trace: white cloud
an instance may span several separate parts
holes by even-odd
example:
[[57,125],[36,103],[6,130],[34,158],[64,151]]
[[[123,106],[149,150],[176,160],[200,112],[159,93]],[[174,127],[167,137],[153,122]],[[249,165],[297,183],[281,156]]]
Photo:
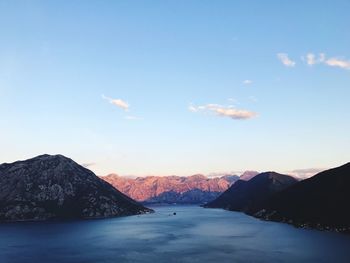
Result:
[[206,104],[208,105],[200,106],[195,106],[191,105],[189,106],[189,110],[193,112],[207,112],[212,113],[218,116],[227,117],[228,117],[232,119],[249,119],[254,117],[258,115],[254,112],[248,111],[249,110],[237,109],[231,105],[227,106],[224,106],[216,104]]
[[346,60],[338,58],[330,58],[326,60],[323,62],[329,66],[335,67],[339,67],[343,69],[350,69],[350,61],[348,60]]
[[318,58],[315,54],[311,53],[307,53],[305,57],[303,56],[301,57],[304,62],[305,60],[307,64],[311,66],[312,66],[316,64],[324,63],[325,61],[325,55],[324,53],[320,53],[318,56]]
[[120,108],[126,110],[124,111],[128,111],[130,106],[129,105],[129,104],[121,99],[114,99],[107,97],[104,95],[102,95],[102,98],[108,101],[112,104]]
[[251,80],[244,80],[243,83],[244,85],[248,85],[253,83],[253,81]]
[[311,66],[317,64],[322,64],[334,67],[338,67],[344,69],[350,69],[350,61],[348,60],[343,59],[334,57],[333,58],[329,58],[327,59],[325,54],[324,53],[320,53],[317,58],[316,55],[312,53],[308,53],[305,58],[303,56],[302,59],[306,61],[307,64]]
[[305,169],[298,169],[291,171],[285,172],[288,174],[301,179],[305,179],[314,176],[314,175],[323,171],[327,169],[325,168],[309,168]]
[[292,60],[289,58],[287,53],[278,53],[277,56],[278,58],[285,66],[290,67],[294,67],[296,63],[296,62]]
[[82,163],[81,166],[84,166],[82,167],[86,168],[96,165],[96,163],[92,162],[90,163]]
[[199,110],[197,108],[192,105],[191,105],[188,107],[189,111],[193,112],[197,112]]
[[317,63],[318,63],[316,59],[314,54],[310,53],[309,52],[306,56],[306,61],[308,65],[313,65]]

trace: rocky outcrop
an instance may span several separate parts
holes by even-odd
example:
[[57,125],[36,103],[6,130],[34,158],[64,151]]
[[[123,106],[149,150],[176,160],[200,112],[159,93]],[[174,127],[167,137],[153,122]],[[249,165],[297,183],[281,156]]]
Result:
[[287,175],[280,174],[273,172],[265,172],[255,176],[251,179],[247,181],[243,180],[239,180],[234,184],[226,191],[213,201],[205,205],[205,207],[212,208],[223,208],[228,210],[237,211],[241,211],[249,214],[253,213],[257,211],[261,208],[261,204],[263,203],[276,193],[281,191],[297,183],[297,179]]
[[146,213],[151,211],[118,191],[109,184],[102,180],[89,170],[79,165],[70,159],[60,155],[43,155],[24,161],[19,161],[9,164],[4,164],[0,165],[0,221],[44,220],[55,219],[100,218],[106,217],[121,216]]
[[240,177],[233,175],[226,175],[221,177],[211,178],[199,174],[186,177],[174,176],[163,176],[165,177],[155,176],[139,177],[134,179],[116,175],[114,173],[101,178],[113,185],[116,188],[125,194],[138,201],[148,203],[168,203],[191,204],[202,204],[210,201],[216,198],[216,197],[231,186]]
[[289,223],[299,227],[308,227],[326,230],[333,230],[350,233],[350,208],[349,204],[350,198],[350,162],[342,166],[321,172],[310,178],[302,181],[294,185],[275,195],[264,203],[254,215],[263,219]]

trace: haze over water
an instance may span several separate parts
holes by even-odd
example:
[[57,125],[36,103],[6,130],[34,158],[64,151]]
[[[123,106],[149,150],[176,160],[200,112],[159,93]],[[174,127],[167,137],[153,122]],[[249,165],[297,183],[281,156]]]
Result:
[[211,262],[299,262],[348,262],[350,255],[350,236],[313,230],[298,229],[288,225],[278,223],[261,221],[244,214],[217,209],[206,209],[194,206],[156,206],[154,214],[110,219],[63,222],[0,224],[0,262],[4,263],[37,262],[53,262],[57,263],[80,262]]

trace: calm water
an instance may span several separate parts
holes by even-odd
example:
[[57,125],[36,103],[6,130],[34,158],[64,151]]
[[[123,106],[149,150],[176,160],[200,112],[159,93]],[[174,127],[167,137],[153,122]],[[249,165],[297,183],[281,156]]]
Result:
[[[277,223],[260,221],[243,214],[216,209],[206,209],[194,206],[168,206],[164,207],[153,207],[157,213],[148,215],[109,219],[58,223],[34,223],[4,224],[0,225],[0,263],[15,262],[91,262],[95,263],[102,262],[212,262],[309,262],[350,262],[350,236],[340,234],[298,229],[291,226]],[[178,214],[173,216],[173,211]]]

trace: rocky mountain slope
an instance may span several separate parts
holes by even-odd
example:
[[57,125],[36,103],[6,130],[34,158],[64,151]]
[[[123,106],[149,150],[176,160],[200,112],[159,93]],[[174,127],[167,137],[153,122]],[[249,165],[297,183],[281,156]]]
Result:
[[324,171],[310,178],[300,182],[275,195],[262,206],[259,212],[255,213],[255,216],[263,219],[286,222],[299,226],[315,227],[321,229],[332,229],[346,232],[350,232],[350,162],[344,165],[333,169]]
[[243,180],[239,180],[223,193],[219,197],[213,201],[205,205],[205,207],[212,208],[223,208],[229,210],[237,211],[241,211],[245,212],[249,214],[257,211],[260,207],[262,203],[268,199],[274,194],[283,190],[288,187],[297,183],[297,179],[287,175],[280,174],[273,172],[265,172],[255,176],[251,179],[247,181]]
[[89,170],[79,165],[70,159],[60,155],[43,155],[24,161],[18,161],[13,163],[0,165],[0,221],[44,220],[51,219],[72,218],[95,218],[130,215],[146,213],[151,211],[118,191],[109,184],[99,178]]
[[226,175],[221,177],[209,178],[203,175],[195,175],[187,177],[173,176],[155,176],[139,177],[134,179],[116,175],[114,173],[100,178],[106,181],[125,194],[138,201],[148,203],[170,203],[193,204],[202,204],[210,201],[214,199],[234,183],[240,177],[233,175]]

